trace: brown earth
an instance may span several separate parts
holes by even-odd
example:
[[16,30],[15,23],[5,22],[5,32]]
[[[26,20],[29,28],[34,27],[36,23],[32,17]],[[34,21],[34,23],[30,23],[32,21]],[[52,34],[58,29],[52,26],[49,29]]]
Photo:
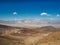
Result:
[[[18,43],[18,45],[59,45],[60,44],[60,29],[58,29],[51,26],[40,27],[40,28],[23,28],[23,27],[12,27],[12,26],[0,25],[0,38],[2,38],[2,40],[4,39],[4,41],[0,41],[0,42],[3,42],[4,43],[4,41],[7,39],[7,41],[6,41],[7,44],[8,39],[9,41],[11,40],[12,41],[11,43],[14,42],[14,43]],[[12,45],[15,45],[15,44],[12,44]],[[0,39],[1,40],[1,39]],[[10,43],[10,42],[9,42]],[[0,43],[1,44],[1,43]],[[2,45],[3,45],[3,44]],[[17,45],[17,44],[16,44]]]

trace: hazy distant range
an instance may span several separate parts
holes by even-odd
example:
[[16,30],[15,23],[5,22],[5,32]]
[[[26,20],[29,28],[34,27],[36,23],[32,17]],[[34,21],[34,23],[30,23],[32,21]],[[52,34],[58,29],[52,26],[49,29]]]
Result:
[[36,27],[49,26],[53,26],[59,28],[60,28],[60,21],[56,20],[33,20],[27,19],[29,20],[19,20],[7,21],[0,20],[0,24],[12,26],[21,27]]

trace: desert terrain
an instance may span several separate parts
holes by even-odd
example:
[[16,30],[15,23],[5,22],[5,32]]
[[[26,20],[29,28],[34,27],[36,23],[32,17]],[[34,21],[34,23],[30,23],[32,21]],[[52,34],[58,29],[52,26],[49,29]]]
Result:
[[33,28],[29,28],[19,27],[15,27],[11,26],[3,25],[0,24],[0,45],[60,45],[60,28],[56,28],[52,26],[47,26],[39,27],[35,28],[37,27]]

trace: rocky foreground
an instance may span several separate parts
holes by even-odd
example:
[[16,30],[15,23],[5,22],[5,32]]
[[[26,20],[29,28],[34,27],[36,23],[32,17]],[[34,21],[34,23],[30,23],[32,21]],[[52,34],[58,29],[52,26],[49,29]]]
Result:
[[52,27],[53,26],[46,26],[38,28],[31,28],[17,27],[13,27],[4,25],[0,25],[0,45],[60,45],[60,29]]

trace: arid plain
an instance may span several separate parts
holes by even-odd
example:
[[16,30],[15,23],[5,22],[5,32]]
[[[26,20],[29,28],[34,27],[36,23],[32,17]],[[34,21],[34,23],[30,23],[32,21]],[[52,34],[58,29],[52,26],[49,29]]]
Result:
[[0,45],[60,45],[60,28],[56,28],[52,26],[46,26],[34,28],[28,28],[20,27],[16,27],[4,25],[0,25]]

